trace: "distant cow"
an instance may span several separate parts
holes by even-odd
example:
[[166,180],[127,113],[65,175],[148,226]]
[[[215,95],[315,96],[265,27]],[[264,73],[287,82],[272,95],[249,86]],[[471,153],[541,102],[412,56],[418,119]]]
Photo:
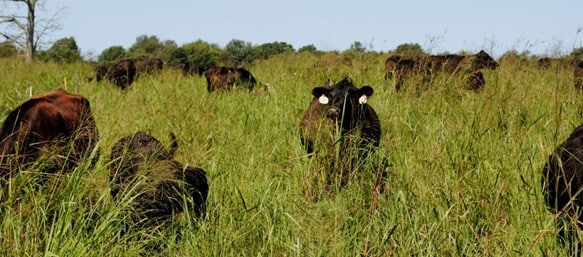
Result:
[[207,84],[207,92],[231,90],[235,86],[240,85],[252,90],[257,82],[256,80],[249,71],[243,68],[239,68],[229,67],[219,66],[221,67],[212,67],[208,69],[205,73]]
[[57,89],[48,93],[34,96],[20,105],[9,114],[3,123],[0,133],[0,178],[12,177],[17,171],[25,169],[39,159],[46,160],[43,172],[48,173],[71,170],[91,154],[99,138],[97,128],[91,112],[89,101],[83,96],[69,93],[62,89]]
[[118,61],[112,64],[100,64],[95,67],[95,71],[96,81],[98,82],[104,79],[108,79],[112,83],[116,85],[122,89],[125,89],[130,86],[133,82],[136,76],[137,72],[136,66],[133,60],[126,59]]
[[[542,191],[547,208],[554,214],[558,214],[558,218],[572,218],[578,221],[578,229],[583,229],[583,166],[583,124],[574,129],[574,130],[566,140],[559,145],[549,157],[543,169],[542,184]],[[563,240],[572,240],[578,237],[576,235],[577,226],[563,226],[563,224],[557,224],[559,231],[559,238]],[[567,225],[574,223],[567,221]],[[580,250],[582,244],[578,242]]]
[[136,72],[137,75],[148,74],[153,74],[162,71],[162,70],[164,66],[163,60],[159,58],[141,58],[137,59],[131,60],[135,62]]
[[574,82],[575,88],[583,90],[583,60],[578,60],[580,61],[577,61],[575,66],[574,69]]
[[[330,154],[339,153],[338,158],[331,158],[330,172],[340,175],[342,186],[346,183],[347,176],[357,161],[366,157],[379,146],[381,134],[381,127],[379,119],[374,109],[367,103],[367,99],[373,94],[373,88],[369,86],[355,87],[350,79],[344,79],[332,86],[316,87],[312,89],[313,98],[309,107],[305,112],[300,123],[300,139],[308,154],[316,153],[320,151]],[[338,139],[333,135],[339,135]],[[334,150],[337,146],[338,150]]]
[[[439,72],[451,75],[461,75],[465,77],[480,70],[487,69],[496,69],[499,65],[492,57],[482,50],[476,54],[472,55],[454,55],[456,54],[444,55],[414,56],[409,56],[401,58],[393,57],[389,57],[386,61],[399,59],[395,64],[389,65],[385,64],[385,78],[388,79],[393,76],[388,76],[389,73],[394,74],[395,79],[395,90],[400,91],[401,87],[405,80],[415,74],[420,74],[423,78],[423,83],[427,83]],[[466,77],[465,82],[472,82],[472,80]],[[473,89],[472,85],[466,85],[466,88]]]
[[[172,134],[172,144],[168,150],[160,141],[149,134],[141,131],[122,138],[112,147],[110,172],[109,176],[111,184],[111,194],[116,199],[120,198],[119,194],[125,190],[136,190],[137,195],[132,202],[132,206],[138,219],[167,219],[171,214],[181,212],[185,209],[184,202],[192,202],[197,216],[201,216],[205,213],[207,196],[209,187],[204,170],[197,167],[185,166],[172,158],[177,148],[176,138]],[[190,200],[185,201],[183,196]]]

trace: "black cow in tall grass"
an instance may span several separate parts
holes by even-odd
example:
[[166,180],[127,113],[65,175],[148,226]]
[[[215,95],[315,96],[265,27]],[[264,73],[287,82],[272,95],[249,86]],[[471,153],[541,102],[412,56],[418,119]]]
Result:
[[550,211],[557,217],[557,227],[559,231],[558,237],[561,242],[567,243],[574,247],[578,247],[578,252],[581,253],[582,242],[578,241],[577,232],[583,230],[583,124],[574,129],[574,130],[566,140],[559,145],[549,157],[543,169],[543,174],[541,182],[542,186],[542,191],[546,205]]
[[[405,81],[415,75],[419,75],[423,78],[423,83],[429,83],[432,78],[437,74],[442,73],[450,76],[459,75],[463,76],[466,83],[466,89],[477,91],[485,85],[485,81],[482,74],[476,72],[486,69],[496,69],[499,65],[489,54],[482,50],[474,55],[455,55],[457,54],[441,55],[411,56],[389,56],[385,62],[385,80],[395,77],[395,89],[398,93]],[[480,77],[481,75],[482,79],[475,79]]]
[[125,89],[129,87],[133,82],[136,76],[137,72],[136,65],[134,61],[129,59],[120,60],[112,64],[101,64],[97,65],[94,69],[95,73],[95,78],[97,82],[106,79],[120,88]]
[[202,217],[206,210],[206,203],[209,187],[205,171],[201,168],[183,165],[172,158],[178,147],[175,137],[172,133],[172,141],[171,146],[168,150],[159,140],[147,133],[140,131],[130,135],[123,137],[111,148],[110,172],[111,194],[118,201],[124,198],[122,192],[126,192],[132,196],[127,199],[133,199],[131,203],[134,211],[132,216],[138,221],[159,223],[169,219],[173,213],[183,212],[186,208],[185,204],[191,204],[196,217]]
[[320,86],[312,89],[313,100],[300,121],[300,141],[310,156],[315,155],[322,159],[325,165],[330,165],[324,170],[326,183],[339,182],[340,188],[345,186],[352,171],[380,145],[381,129],[380,121],[376,112],[367,102],[368,98],[373,94],[373,88],[369,86],[355,87],[350,79],[346,78],[331,86]]
[[253,89],[257,82],[251,73],[247,70],[241,67],[231,67],[219,66],[210,68],[205,72],[205,76],[207,83],[207,90],[209,93],[215,91],[223,91],[230,90],[236,86],[242,86],[250,90]]
[[[47,93],[33,96],[10,112],[6,118],[0,131],[0,179],[7,179],[13,176],[20,170],[25,170],[38,160],[44,160],[44,165],[40,165],[43,173],[47,174],[70,171],[91,155],[99,139],[97,127],[91,111],[89,100],[81,95],[72,94],[60,88]],[[99,156],[95,153],[93,164]]]

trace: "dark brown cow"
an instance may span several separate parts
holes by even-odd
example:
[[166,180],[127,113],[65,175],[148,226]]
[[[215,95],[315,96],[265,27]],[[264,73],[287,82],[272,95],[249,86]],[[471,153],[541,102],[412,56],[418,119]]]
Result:
[[138,76],[144,74],[153,74],[162,71],[162,70],[164,66],[163,60],[159,58],[142,58],[138,59],[133,60],[135,64],[136,68],[136,72]]
[[[577,240],[577,229],[583,229],[583,192],[583,124],[574,129],[574,130],[566,140],[559,145],[549,157],[543,169],[542,184],[542,191],[547,208],[558,217],[557,224],[559,232],[559,238],[563,241],[571,243],[570,240]],[[574,241],[579,247],[581,249],[581,242]],[[566,224],[561,224],[560,220],[567,220]],[[573,218],[576,221],[568,221]]]
[[257,82],[256,80],[249,71],[241,67],[237,68],[220,66],[221,67],[212,67],[208,69],[205,73],[207,84],[207,92],[220,91],[224,91],[232,89],[234,86],[241,85],[251,90],[252,90]]
[[[392,77],[387,74],[394,74],[395,79],[395,90],[399,91],[405,80],[416,74],[420,74],[423,78],[423,83],[428,83],[434,75],[440,72],[451,75],[461,75],[465,77],[465,82],[476,82],[470,78],[466,78],[470,74],[475,74],[470,76],[476,76],[475,72],[484,69],[496,69],[498,64],[492,57],[482,50],[476,54],[472,55],[441,55],[419,56],[410,56],[398,58],[396,57],[389,57],[386,62],[393,62],[389,65],[385,64],[385,78],[389,79]],[[466,85],[466,88],[471,89],[476,85]]]
[[18,170],[25,169],[39,159],[47,159],[46,167],[42,172],[51,173],[71,170],[83,160],[90,155],[99,139],[97,128],[91,112],[89,101],[83,96],[69,93],[62,89],[57,89],[48,93],[34,96],[11,112],[3,123],[0,133],[0,178],[12,177]]
[[133,60],[126,59],[118,61],[110,65],[106,64],[101,64],[96,66],[95,69],[96,81],[98,82],[105,78],[122,89],[125,89],[130,86],[133,82],[136,76],[137,71],[136,66]]
[[575,66],[574,69],[574,82],[575,88],[583,90],[583,60],[578,60],[580,61],[577,61]]
[[[309,107],[305,112],[300,123],[300,140],[309,155],[321,152],[325,155],[339,153],[338,158],[329,158],[331,174],[339,174],[341,185],[346,184],[348,173],[353,170],[357,161],[365,158],[380,145],[381,127],[379,119],[374,109],[366,103],[368,98],[373,94],[373,88],[369,86],[355,87],[350,79],[344,79],[333,86],[321,87],[315,87],[312,91],[313,98]],[[339,146],[338,151],[331,150]],[[337,139],[335,135],[340,135]]]
[[[174,213],[183,212],[185,202],[193,202],[196,215],[200,217],[205,213],[207,196],[209,187],[204,170],[197,167],[185,166],[173,159],[173,155],[177,148],[176,138],[172,135],[172,146],[167,150],[157,139],[147,133],[140,131],[122,138],[112,147],[110,172],[109,176],[111,184],[111,194],[116,199],[120,199],[120,192],[127,190],[136,190],[132,206],[135,211],[135,217],[139,220],[145,219],[162,220],[169,218]],[[184,197],[190,200],[185,201]]]

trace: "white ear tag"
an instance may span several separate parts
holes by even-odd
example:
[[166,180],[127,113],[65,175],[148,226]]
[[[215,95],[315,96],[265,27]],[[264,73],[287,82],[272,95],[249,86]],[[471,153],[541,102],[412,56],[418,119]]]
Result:
[[320,96],[318,99],[319,103],[323,104],[327,104],[329,103],[329,99],[324,95]]
[[359,99],[359,104],[366,104],[367,102],[367,97],[366,95],[362,95]]

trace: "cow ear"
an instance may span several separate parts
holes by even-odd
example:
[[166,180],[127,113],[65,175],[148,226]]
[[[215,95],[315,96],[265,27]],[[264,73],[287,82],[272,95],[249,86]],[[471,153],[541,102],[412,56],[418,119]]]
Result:
[[360,88],[358,92],[359,96],[359,104],[366,104],[367,102],[367,98],[373,94],[373,90],[372,87],[368,86],[364,86]]
[[368,86],[364,86],[360,88],[358,93],[359,95],[360,96],[364,96],[362,95],[368,96],[372,96],[374,91],[372,87]]
[[322,87],[317,87],[312,90],[312,95],[317,98],[320,104],[327,104],[329,103],[329,99],[326,95],[330,90],[326,88]]
[[330,90],[326,88],[322,87],[316,87],[312,89],[312,95],[317,98],[318,98],[323,95],[326,95]]

